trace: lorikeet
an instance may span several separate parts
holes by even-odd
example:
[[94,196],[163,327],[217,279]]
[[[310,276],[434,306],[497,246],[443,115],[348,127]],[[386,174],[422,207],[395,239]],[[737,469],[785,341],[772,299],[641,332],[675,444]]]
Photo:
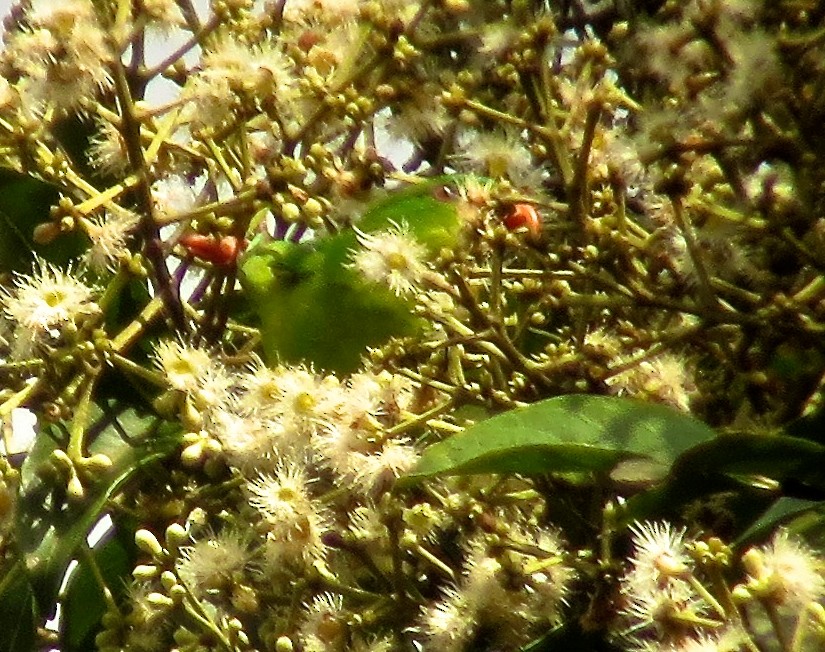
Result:
[[[412,311],[413,303],[410,298],[398,295],[385,285],[369,282],[351,266],[352,252],[359,247],[357,230],[347,228],[336,234],[300,243],[279,240],[253,244],[239,261],[239,279],[259,318],[263,349],[268,362],[310,363],[319,370],[347,373],[356,370],[367,347],[380,345],[391,337],[414,334],[422,324]],[[463,226],[457,207],[459,177],[447,176],[420,183],[391,193],[368,208],[356,225],[361,234],[370,234],[401,225],[426,249],[427,255],[434,256],[443,248],[454,246]]]

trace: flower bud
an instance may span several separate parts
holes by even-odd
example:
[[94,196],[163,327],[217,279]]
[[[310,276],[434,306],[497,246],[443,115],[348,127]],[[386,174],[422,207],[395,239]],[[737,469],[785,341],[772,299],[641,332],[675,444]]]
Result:
[[164,550],[154,534],[148,530],[144,529],[138,529],[135,534],[135,543],[139,549],[155,558],[159,558],[164,556]]
[[33,240],[36,244],[43,245],[51,243],[61,232],[60,226],[54,222],[45,222],[35,226],[33,233]]
[[106,647],[115,645],[118,641],[118,636],[117,632],[103,630],[95,636],[95,643],[96,649],[105,649]]
[[313,217],[317,217],[323,214],[324,211],[323,206],[317,199],[313,198],[309,198],[306,202],[304,206],[304,210],[308,216]]
[[277,640],[275,644],[275,652],[294,652],[294,645],[289,637],[285,636],[280,636]]
[[154,565],[137,565],[132,572],[132,576],[139,581],[145,581],[153,578],[157,576],[159,572],[159,568]]
[[79,463],[79,465],[84,471],[90,475],[95,475],[104,473],[112,467],[113,463],[109,456],[101,453],[99,453],[83,459]]
[[205,452],[211,455],[217,455],[222,452],[223,448],[220,442],[217,439],[209,438],[204,442],[204,448]]
[[174,584],[168,591],[170,597],[174,602],[179,603],[183,600],[187,593],[186,588],[179,584]]
[[291,222],[295,222],[300,218],[301,212],[300,208],[295,204],[290,202],[283,204],[281,212],[282,216],[286,221]]
[[204,450],[203,442],[197,442],[185,448],[181,453],[181,461],[183,465],[190,468],[198,466],[202,461]]
[[162,586],[168,591],[178,584],[175,574],[167,570],[162,573],[160,579]]
[[73,472],[74,465],[66,453],[66,452],[58,448],[51,452],[50,460],[56,469],[69,472]]
[[115,611],[106,611],[101,618],[101,622],[105,628],[112,629],[121,625],[123,621],[123,618],[121,614]]
[[168,545],[178,547],[188,539],[188,535],[184,527],[177,523],[173,523],[167,527],[165,534],[165,539]]
[[77,502],[82,501],[85,496],[85,490],[81,482],[76,473],[72,473],[67,485],[67,497],[70,501]]
[[170,608],[174,606],[174,601],[166,595],[157,592],[153,592],[148,595],[146,599],[149,604],[156,607],[165,608]]
[[731,595],[734,601],[738,603],[745,603],[749,602],[753,600],[753,594],[742,584],[735,586],[731,592]]

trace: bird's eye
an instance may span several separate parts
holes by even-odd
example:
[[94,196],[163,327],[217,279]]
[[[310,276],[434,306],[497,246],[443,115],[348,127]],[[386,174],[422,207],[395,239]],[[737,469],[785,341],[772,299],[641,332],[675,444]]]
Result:
[[432,192],[432,197],[439,201],[450,201],[454,199],[456,195],[456,191],[454,187],[450,185],[444,184],[434,188]]

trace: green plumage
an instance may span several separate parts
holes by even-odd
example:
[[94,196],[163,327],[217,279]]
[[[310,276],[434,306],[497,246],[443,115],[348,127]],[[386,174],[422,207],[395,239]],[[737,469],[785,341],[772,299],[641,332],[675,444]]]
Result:
[[[348,229],[338,234],[299,244],[281,241],[275,241],[253,246],[240,261],[240,280],[259,318],[264,353],[268,362],[310,363],[320,370],[347,373],[356,370],[367,347],[380,345],[392,337],[414,334],[423,324],[412,313],[413,301],[397,296],[385,286],[367,282],[350,266],[351,252],[359,247],[355,231]],[[409,231],[433,256],[443,248],[454,245],[461,226],[451,192],[455,177],[443,177],[392,193],[369,208],[356,225],[362,232],[369,233],[389,228],[394,224],[408,224]]]

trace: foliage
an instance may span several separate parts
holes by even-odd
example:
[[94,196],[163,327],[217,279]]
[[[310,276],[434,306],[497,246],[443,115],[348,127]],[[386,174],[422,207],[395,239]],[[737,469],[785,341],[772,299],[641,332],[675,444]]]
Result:
[[[825,113],[825,7],[811,1],[367,0],[63,0],[26,0],[8,15],[0,66],[0,408],[5,453],[0,468],[0,650],[466,651],[519,650],[816,650],[825,647],[825,440],[822,435],[825,376],[825,152],[820,132]],[[23,407],[38,418],[33,442],[18,452],[13,418]],[[111,524],[101,541],[87,539],[100,520]],[[154,61],[156,40],[173,44]]]

